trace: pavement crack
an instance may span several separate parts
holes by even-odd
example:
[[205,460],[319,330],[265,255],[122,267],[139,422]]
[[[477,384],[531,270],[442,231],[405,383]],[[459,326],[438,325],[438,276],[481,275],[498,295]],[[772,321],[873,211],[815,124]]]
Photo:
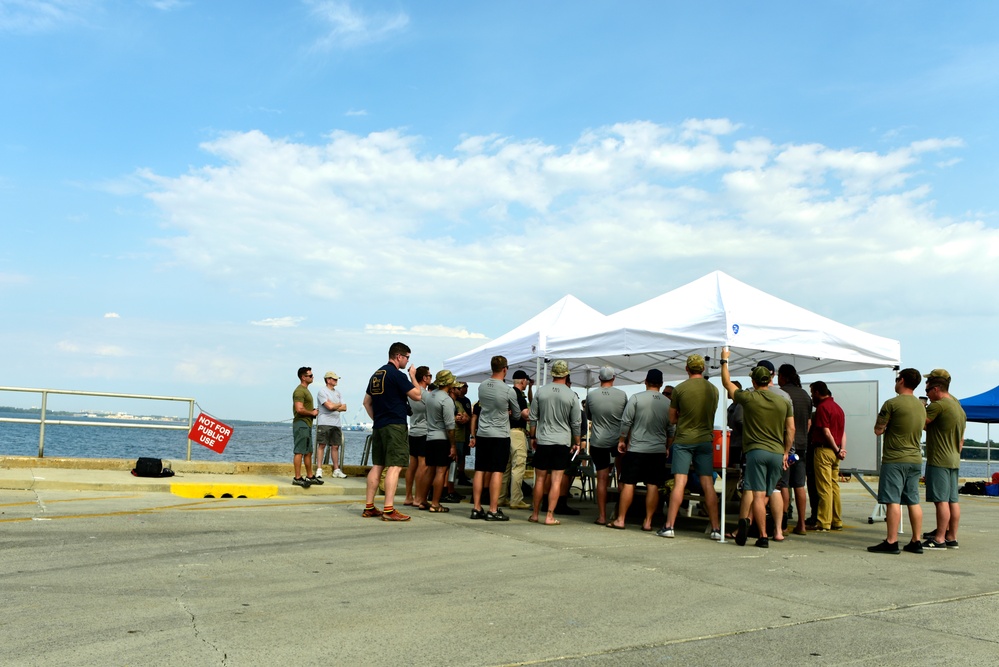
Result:
[[228,665],[228,657],[226,653],[216,645],[201,635],[197,620],[197,616],[191,609],[182,599],[178,599],[178,603],[189,618],[194,637],[199,640],[218,654],[220,655],[220,665]]

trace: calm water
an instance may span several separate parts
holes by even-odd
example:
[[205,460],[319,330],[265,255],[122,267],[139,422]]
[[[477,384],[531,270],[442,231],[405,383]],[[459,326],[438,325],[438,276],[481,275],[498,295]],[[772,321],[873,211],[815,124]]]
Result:
[[[132,459],[145,456],[174,460],[185,460],[187,455],[186,425],[184,430],[174,430],[58,425],[46,424],[44,453],[45,457],[106,458]],[[290,422],[255,422],[231,422],[233,435],[224,452],[219,454],[196,443],[191,445],[191,460],[238,462],[290,462],[292,458],[292,431]],[[0,455],[38,456],[39,425],[0,422]],[[366,433],[359,431],[344,431],[345,444],[344,463],[350,465],[360,465]],[[107,418],[66,417],[61,416],[54,419],[96,422],[114,421]],[[37,418],[37,415],[0,411],[0,418]],[[158,424],[169,422],[148,422]]]
[[[185,460],[187,449],[186,430],[172,430],[56,425],[46,424],[45,457],[100,458],[132,459],[147,456],[173,460]],[[290,462],[292,457],[292,432],[290,422],[236,422],[231,423],[233,435],[223,454],[218,454],[196,443],[191,446],[191,460],[239,462]],[[38,456],[39,425],[35,424],[0,423],[0,455]],[[344,464],[360,465],[367,432],[345,431]],[[960,476],[971,479],[985,479],[991,475],[985,462],[962,462]],[[0,410],[0,418],[37,418],[37,416]],[[89,419],[85,417],[57,417],[64,420],[83,421],[114,421],[107,418]],[[991,472],[999,472],[999,461],[992,461]],[[474,465],[474,457],[468,457],[467,465]]]

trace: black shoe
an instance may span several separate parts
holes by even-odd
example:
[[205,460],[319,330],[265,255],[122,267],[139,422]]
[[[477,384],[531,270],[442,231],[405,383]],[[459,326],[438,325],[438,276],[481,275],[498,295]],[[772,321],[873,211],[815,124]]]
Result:
[[957,540],[945,540],[945,544],[948,549],[957,549],[959,548],[959,544]]
[[450,493],[443,496],[440,500],[445,503],[459,503],[465,498],[460,494],[454,493]]
[[325,483],[322,479],[315,476],[310,477],[306,478],[310,485],[322,485]]
[[470,519],[476,520],[481,519],[485,519],[487,515],[486,511],[482,509],[477,510],[473,508],[470,515]]
[[310,487],[311,485],[310,481],[305,478],[293,478],[292,484],[306,489]]
[[789,511],[782,514],[781,528],[782,532],[787,530],[788,522],[790,515]]
[[748,526],[748,519],[739,519],[735,539],[736,544],[739,546],[744,546],[747,540]]
[[904,551],[915,554],[922,554],[924,550],[922,544],[918,540],[914,540],[907,543],[903,548]]
[[568,506],[567,502],[565,498],[561,498],[557,503],[553,514],[575,516],[580,515],[580,510]]
[[509,521],[509,517],[504,514],[501,510],[497,510],[495,513],[488,511],[485,513],[484,520],[487,521]]
[[900,554],[900,550],[897,542],[895,543],[889,543],[886,541],[882,541],[881,543],[867,548],[868,551],[872,553],[877,553]]
[[922,544],[923,549],[938,550],[945,550],[947,546],[946,542],[936,542],[933,538],[928,538]]
[[755,541],[755,546],[761,548],[769,548],[769,539],[766,537],[760,537]]

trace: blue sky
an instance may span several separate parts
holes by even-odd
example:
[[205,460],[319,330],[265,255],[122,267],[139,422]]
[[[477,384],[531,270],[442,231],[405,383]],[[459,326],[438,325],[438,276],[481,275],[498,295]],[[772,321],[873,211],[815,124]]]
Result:
[[[286,419],[297,366],[337,370],[347,402],[359,408],[364,385],[394,339],[405,340],[429,367],[500,335],[569,293],[608,314],[720,269],[767,292],[855,327],[901,340],[904,365],[950,368],[956,396],[974,395],[999,383],[999,356],[990,344],[999,319],[990,293],[999,283],[999,139],[993,117],[999,91],[999,10],[992,2],[905,3],[425,2],[0,0],[0,304],[0,385],[189,396],[221,419]],[[33,404],[33,397],[3,394],[0,404]],[[52,407],[90,407],[63,398]]]

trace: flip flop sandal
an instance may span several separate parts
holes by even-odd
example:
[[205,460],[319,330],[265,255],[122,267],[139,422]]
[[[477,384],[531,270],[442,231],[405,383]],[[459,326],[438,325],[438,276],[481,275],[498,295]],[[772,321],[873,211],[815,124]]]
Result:
[[529,516],[528,520],[529,522],[538,523],[538,519],[536,518],[530,518]]
[[445,513],[450,512],[450,508],[442,505],[435,506],[431,505],[428,509],[429,512],[434,513]]
[[619,530],[624,530],[627,528],[624,526],[620,526],[616,525],[613,523],[608,523],[605,525],[609,528]]
[[557,519],[554,519],[551,523],[545,522],[545,524],[543,525],[549,526],[553,526],[560,525],[561,522]]

